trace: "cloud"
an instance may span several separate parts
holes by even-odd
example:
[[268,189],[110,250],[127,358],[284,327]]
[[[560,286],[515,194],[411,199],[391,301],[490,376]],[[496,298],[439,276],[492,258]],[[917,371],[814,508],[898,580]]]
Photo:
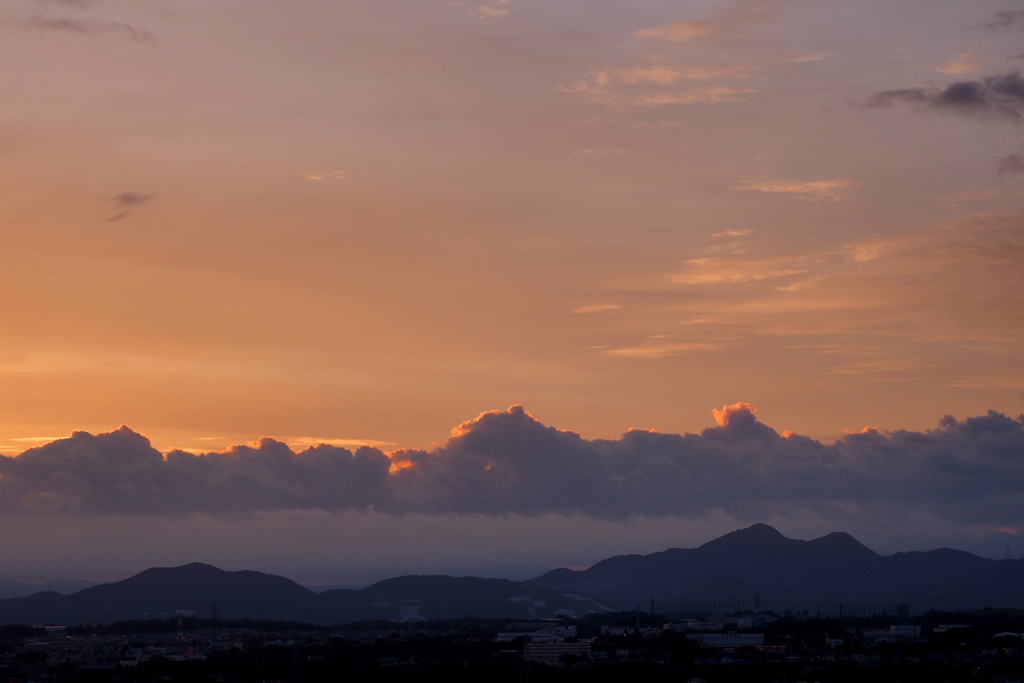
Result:
[[651,109],[657,107],[744,102],[759,89],[734,85],[728,81],[748,79],[756,75],[826,58],[827,54],[819,51],[796,54],[779,47],[780,39],[772,30],[793,3],[789,0],[746,0],[727,4],[698,19],[635,30],[623,56],[627,64],[616,68],[600,68],[589,71],[572,84],[557,89],[586,101],[618,111]]
[[[697,354],[700,349],[720,350],[716,362],[764,345],[805,349],[818,359],[807,359],[823,372],[850,371],[848,386],[867,390],[866,382],[908,380],[939,385],[964,379],[948,361],[949,352],[979,359],[990,353],[1004,354],[1007,369],[1020,372],[1019,340],[1024,334],[1024,212],[998,213],[981,206],[985,212],[916,230],[877,235],[853,241],[824,241],[786,246],[761,229],[750,235],[709,237],[699,256],[665,268],[641,290],[665,298],[654,305],[635,298],[635,289],[622,288],[617,296],[636,313],[654,313],[624,342],[620,335],[595,339],[591,348],[617,358],[652,359],[671,373],[677,356]],[[983,198],[981,194],[954,198],[959,202]]]
[[987,201],[996,197],[998,193],[994,190],[978,190],[976,191],[966,191],[958,192],[952,195],[939,198],[939,204],[948,207],[955,207],[967,204]]
[[983,24],[984,27],[990,29],[1007,29],[1016,27],[1024,23],[1024,10],[1002,10],[996,12],[992,21]]
[[114,222],[125,218],[131,210],[146,203],[152,199],[154,195],[128,191],[114,196],[111,200],[114,204],[114,208],[117,213],[111,216],[106,220],[109,222]]
[[954,75],[963,75],[977,71],[980,67],[979,63],[969,51],[956,56],[934,70],[938,72]]
[[201,456],[175,451],[165,457],[153,449],[146,438],[124,427],[98,436],[82,432],[13,457],[0,457],[0,507],[7,516],[107,514],[165,516],[289,510],[372,510],[394,514],[578,514],[605,519],[672,516],[694,518],[722,511],[736,519],[767,519],[785,509],[835,519],[855,511],[906,515],[912,511],[956,524],[1024,525],[1024,421],[993,411],[963,420],[944,417],[935,429],[923,432],[867,430],[845,435],[831,445],[789,432],[783,435],[757,420],[754,405],[740,402],[713,412],[717,425],[697,434],[667,434],[635,429],[614,440],[592,440],[542,424],[519,406],[485,413],[456,427],[448,441],[430,451],[400,450],[388,454],[373,448],[347,449],[323,445],[297,452],[272,439]]
[[621,308],[621,306],[616,304],[596,304],[592,305],[584,305],[573,309],[569,312],[577,314],[585,314],[600,313]]
[[757,408],[752,404],[743,402],[725,406],[721,410],[715,409],[711,411],[719,427],[727,427],[732,423],[750,423],[757,420],[752,413],[757,413]]
[[724,231],[712,234],[711,238],[738,238],[747,236],[753,233],[753,231],[748,229],[729,229]]
[[626,150],[620,147],[615,148],[609,147],[600,147],[596,148],[582,148],[572,153],[575,155],[579,155],[601,157],[612,157],[624,154]]
[[701,285],[740,284],[807,273],[808,265],[804,256],[783,256],[756,259],[727,257],[712,257],[688,260],[683,264],[687,267],[684,271],[671,275],[671,281],[676,284]]
[[719,67],[697,66],[682,70],[663,68],[632,68],[590,72],[572,85],[558,87],[559,91],[617,111],[640,110],[674,105],[679,106],[733,102],[743,102],[756,90],[722,85],[666,89],[662,86],[671,84],[676,80],[703,80],[711,77],[711,70]]
[[462,8],[466,14],[482,19],[497,18],[505,18],[511,11],[505,7],[509,4],[509,0],[494,0],[487,4],[468,5],[468,3],[460,2],[453,3],[454,6]]
[[705,38],[716,32],[718,28],[715,24],[704,21],[689,21],[634,31],[633,35],[643,39],[661,40],[676,43],[685,43]]
[[1024,174],[1024,155],[1018,154],[1011,154],[1002,158],[999,165],[1000,172],[1006,174]]
[[744,181],[732,189],[743,191],[754,191],[772,194],[785,194],[809,201],[842,201],[848,199],[855,184],[851,179],[829,179],[814,181],[795,181],[783,180],[761,181]]
[[687,353],[716,351],[724,348],[722,344],[709,342],[688,342],[675,340],[667,335],[654,335],[638,345],[609,349],[605,350],[605,354],[614,357],[656,359],[676,356]]
[[327,180],[343,180],[348,176],[345,170],[334,170],[332,171],[309,171],[305,173],[303,177],[308,180],[318,181]]
[[337,446],[321,445],[308,448],[297,455],[286,444],[267,438],[252,445],[232,447],[223,452],[198,455],[175,450],[165,456],[151,447],[149,440],[124,426],[112,432],[94,435],[83,432],[0,461],[0,504],[24,508],[44,495],[74,502],[84,511],[110,513],[177,514],[250,510],[307,509],[360,509],[388,503],[389,493],[386,485],[390,460],[378,449],[363,447],[353,452]]
[[153,195],[134,192],[124,192],[115,196],[114,199],[118,206],[121,207],[128,208],[143,204],[151,199]]
[[155,36],[149,31],[122,22],[85,20],[61,18],[36,17],[26,21],[22,25],[28,29],[70,33],[87,36],[119,35],[137,42],[155,45],[157,41]]
[[633,35],[638,38],[675,44],[687,44],[704,41],[732,42],[739,41],[757,41],[766,39],[766,27],[774,25],[793,3],[789,0],[741,0],[737,2],[728,3],[713,10],[700,20],[680,22],[634,31]]
[[944,87],[926,86],[878,92],[866,99],[865,105],[869,107],[890,107],[898,103],[910,103],[936,110],[975,116],[1021,119],[1021,110],[1024,105],[1024,80],[1017,71],[1005,74],[986,77],[979,80],[963,80]]
[[36,0],[41,4],[48,4],[74,8],[79,9],[84,9],[98,4],[99,0]]

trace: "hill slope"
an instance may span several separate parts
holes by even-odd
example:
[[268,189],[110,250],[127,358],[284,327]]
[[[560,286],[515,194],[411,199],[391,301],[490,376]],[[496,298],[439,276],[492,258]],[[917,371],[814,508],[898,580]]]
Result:
[[808,541],[789,539],[768,525],[759,524],[731,533],[693,549],[673,549],[644,556],[632,555],[609,558],[583,571],[555,570],[526,583],[534,587],[585,593],[616,608],[647,607],[652,597],[666,607],[679,600],[735,599],[744,607],[754,607],[756,595],[765,609],[804,608],[837,614],[840,602],[849,605],[909,604],[913,611],[970,609],[987,607],[1024,607],[1024,560],[996,561],[949,549],[880,556],[843,532]]
[[328,590],[319,594],[283,577],[251,571],[225,571],[209,565],[195,563],[178,567],[150,569],[122,581],[95,586],[66,596],[53,592],[42,592],[26,597],[0,600],[0,623],[58,624],[69,625],[171,617],[183,609],[208,616],[215,602],[221,618],[246,618],[331,624],[370,619],[413,620],[474,616],[527,618],[550,617],[563,610],[581,614],[601,609],[591,601],[563,596],[562,593],[507,580],[438,576],[409,576],[383,581],[360,590]]
[[764,609],[806,608],[836,615],[840,603],[867,605],[908,603],[912,611],[977,609],[986,607],[1024,608],[1024,560],[992,560],[949,549],[880,556],[843,532],[808,541],[789,539],[768,525],[759,524],[731,533],[693,549],[671,549],[648,555],[626,555],[609,558],[583,571],[558,569],[526,582],[468,577],[408,576],[382,581],[360,590],[331,589],[318,594],[286,578],[253,571],[228,572],[203,564],[151,569],[119,582],[94,586],[69,595],[47,592],[0,601],[0,623],[77,624],[173,616],[177,610],[189,610],[207,616],[215,602],[222,617],[296,621],[329,624],[371,619],[410,620],[469,617],[549,618],[560,612],[585,613],[648,606],[652,597],[665,612],[676,602],[724,599],[736,601],[740,607],[755,607],[755,595]]

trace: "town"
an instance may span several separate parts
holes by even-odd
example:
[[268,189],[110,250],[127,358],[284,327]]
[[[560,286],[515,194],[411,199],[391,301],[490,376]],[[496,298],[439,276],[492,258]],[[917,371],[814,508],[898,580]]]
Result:
[[638,611],[533,621],[467,619],[408,623],[364,622],[332,627],[283,622],[203,619],[194,616],[71,627],[0,626],[0,680],[4,682],[115,681],[300,682],[350,680],[409,681],[598,681],[630,678],[714,683],[718,682],[973,681],[1004,683],[1024,681],[1024,611],[988,610],[953,613],[929,613],[908,620],[886,616],[825,619],[816,614],[737,613],[674,620]]

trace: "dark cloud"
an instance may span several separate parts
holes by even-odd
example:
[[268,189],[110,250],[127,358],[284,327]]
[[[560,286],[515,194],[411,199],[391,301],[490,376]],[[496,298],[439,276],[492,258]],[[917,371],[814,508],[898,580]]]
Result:
[[999,169],[1001,173],[1012,174],[1024,174],[1024,155],[1018,154],[1011,154],[1002,158],[999,165]]
[[353,452],[329,446],[318,446],[296,454],[283,443],[264,438],[255,446],[235,446],[225,452],[198,456],[174,450],[165,457],[151,446],[148,439],[124,426],[113,432],[94,435],[83,432],[0,461],[0,504],[8,509],[17,508],[123,513],[172,513],[296,509],[362,509],[387,501],[388,458],[382,452],[366,448]]
[[919,87],[878,92],[866,99],[865,105],[869,107],[889,107],[899,103],[914,103],[934,109],[975,116],[1021,118],[1021,111],[1024,106],[1024,80],[1017,71],[1006,74],[991,76],[978,80],[959,81],[945,87]]
[[505,412],[488,412],[458,427],[449,441],[431,451],[403,450],[389,454],[367,447],[355,451],[323,445],[295,453],[286,445],[272,439],[201,456],[175,450],[164,457],[142,436],[125,427],[98,436],[82,432],[13,457],[0,457],[0,510],[7,514],[81,514],[98,513],[158,515],[293,510],[373,510],[390,513],[521,515],[574,512],[601,519],[672,516],[697,518],[718,510],[742,520],[805,512],[823,519],[847,517],[856,509],[872,515],[906,515],[910,510],[953,524],[1024,525],[1024,421],[993,412],[961,421],[947,416],[934,431],[923,432],[866,430],[829,444],[789,433],[782,435],[756,420],[752,405],[740,404],[715,413],[720,425],[697,434],[678,435],[632,430],[616,440],[587,440],[576,434],[543,425],[517,405]]
[[117,206],[127,208],[143,204],[151,199],[153,195],[134,192],[124,192],[117,195],[113,198],[117,205]]
[[36,17],[24,23],[27,28],[46,31],[65,32],[88,36],[119,35],[137,42],[155,45],[157,40],[151,32],[125,23],[113,21],[101,21],[59,18]]
[[982,25],[986,28],[996,30],[1014,28],[1024,25],[1024,10],[1003,10],[995,12],[993,20]]
[[127,216],[130,210],[147,202],[152,199],[153,195],[129,191],[118,194],[111,199],[114,203],[116,213],[107,219],[110,222],[118,221]]

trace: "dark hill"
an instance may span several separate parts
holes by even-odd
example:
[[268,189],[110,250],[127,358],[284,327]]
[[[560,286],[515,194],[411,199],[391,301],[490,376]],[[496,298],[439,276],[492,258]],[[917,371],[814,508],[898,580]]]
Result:
[[179,610],[208,614],[215,602],[222,616],[267,619],[303,620],[316,611],[316,594],[286,578],[253,571],[228,572],[209,565],[194,563],[174,568],[152,568],[119,582],[98,585],[66,596],[55,593],[38,593],[29,597],[0,600],[0,619],[5,623],[57,623],[61,624],[108,623],[119,620],[144,619],[172,616]]
[[407,576],[386,580],[359,590],[333,589],[318,594],[286,578],[253,571],[225,571],[202,563],[148,570],[122,581],[95,586],[69,595],[47,592],[0,601],[0,624],[20,623],[69,625],[167,617],[185,609],[207,617],[215,602],[222,618],[246,618],[332,624],[374,619],[411,621],[436,618],[483,617],[540,618],[566,612],[586,613],[648,606],[654,597],[664,612],[683,602],[724,600],[754,608],[756,595],[763,609],[810,609],[836,615],[840,604],[861,606],[908,604],[912,611],[1024,607],[1024,560],[996,561],[949,549],[880,556],[843,532],[808,541],[788,539],[770,526],[760,524],[725,535],[694,549],[672,549],[648,555],[626,555],[609,558],[582,572],[560,568],[528,582],[450,576]]
[[1024,607],[1024,561],[994,561],[951,549],[880,556],[843,532],[808,541],[789,539],[768,525],[758,524],[720,537],[694,549],[673,549],[645,556],[631,555],[609,558],[584,571],[556,570],[527,583],[536,587],[585,593],[619,610],[648,605],[653,597],[666,609],[678,604],[732,600],[752,609],[757,595],[764,609],[804,608],[837,614],[841,602],[852,608],[907,603],[913,611],[972,609],[987,607]]
[[95,586],[67,596],[52,592],[42,592],[26,597],[0,600],[0,623],[56,624],[71,625],[172,617],[179,611],[191,611],[207,617],[216,603],[220,618],[245,618],[331,624],[373,619],[412,620],[474,616],[528,618],[550,617],[563,610],[582,614],[601,609],[590,600],[564,596],[562,592],[533,587],[507,580],[440,576],[409,576],[383,581],[360,590],[329,590],[318,594],[286,578],[253,571],[225,571],[209,565],[195,563],[178,567],[150,569],[122,581]]

